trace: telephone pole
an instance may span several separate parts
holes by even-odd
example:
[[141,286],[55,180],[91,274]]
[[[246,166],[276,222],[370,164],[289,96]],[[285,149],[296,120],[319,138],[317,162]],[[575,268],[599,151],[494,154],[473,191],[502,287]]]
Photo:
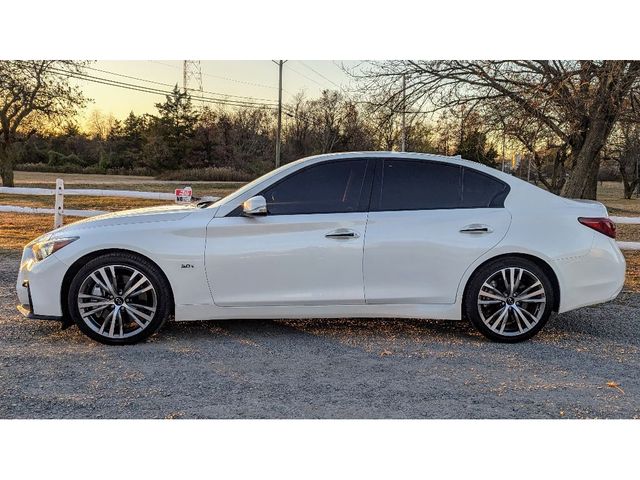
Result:
[[404,73],[402,76],[402,130],[401,149],[402,153],[406,151],[406,76]]
[[283,66],[286,61],[280,60],[278,61],[273,61],[278,65],[279,73],[278,103],[277,123],[276,146],[276,151],[275,166],[277,169],[280,165],[281,149],[281,140],[282,118],[282,80]]
[[505,159],[506,161],[505,154],[505,133],[503,130],[502,147],[502,172],[506,171],[505,170]]

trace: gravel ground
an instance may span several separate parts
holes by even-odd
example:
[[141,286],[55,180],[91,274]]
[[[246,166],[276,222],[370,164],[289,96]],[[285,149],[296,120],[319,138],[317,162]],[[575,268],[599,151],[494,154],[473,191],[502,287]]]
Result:
[[135,346],[107,347],[85,338],[75,326],[63,332],[57,322],[23,320],[15,311],[14,284],[19,255],[3,253],[0,257],[0,418],[595,418],[640,418],[640,293],[623,293],[616,302],[556,316],[534,340],[516,345],[495,344],[484,339],[465,322],[387,320],[245,321],[170,323],[147,343]]

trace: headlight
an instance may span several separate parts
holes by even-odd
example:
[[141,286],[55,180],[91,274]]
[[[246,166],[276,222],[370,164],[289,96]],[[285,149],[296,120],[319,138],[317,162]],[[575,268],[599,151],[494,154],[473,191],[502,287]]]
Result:
[[56,238],[48,240],[37,241],[31,245],[34,257],[36,261],[41,261],[62,248],[78,239],[80,237],[66,237],[64,238]]

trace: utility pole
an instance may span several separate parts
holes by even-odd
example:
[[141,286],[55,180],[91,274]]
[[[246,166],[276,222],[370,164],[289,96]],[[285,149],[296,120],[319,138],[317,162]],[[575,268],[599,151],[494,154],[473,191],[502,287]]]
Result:
[[187,78],[188,76],[188,67],[189,65],[187,60],[183,60],[183,92],[187,94],[188,82]]
[[283,66],[286,61],[281,60],[277,61],[273,61],[278,65],[279,71],[279,77],[278,100],[277,127],[276,144],[276,153],[275,166],[277,169],[280,165],[281,149],[281,140],[282,118],[282,80]]
[[636,170],[637,188],[636,194],[639,198],[640,196],[640,155],[636,157]]
[[505,170],[505,134],[503,131],[502,148],[502,172],[506,171]]
[[402,76],[402,130],[401,149],[402,153],[406,151],[406,76],[404,73]]

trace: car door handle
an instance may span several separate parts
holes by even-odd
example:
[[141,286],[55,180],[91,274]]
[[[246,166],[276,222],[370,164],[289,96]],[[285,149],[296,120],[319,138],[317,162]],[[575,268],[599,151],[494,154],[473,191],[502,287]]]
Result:
[[494,231],[490,226],[483,224],[471,224],[464,227],[460,230],[461,233],[476,234],[490,233]]
[[326,238],[337,239],[350,239],[359,237],[359,233],[349,229],[341,228],[330,232],[325,235]]

